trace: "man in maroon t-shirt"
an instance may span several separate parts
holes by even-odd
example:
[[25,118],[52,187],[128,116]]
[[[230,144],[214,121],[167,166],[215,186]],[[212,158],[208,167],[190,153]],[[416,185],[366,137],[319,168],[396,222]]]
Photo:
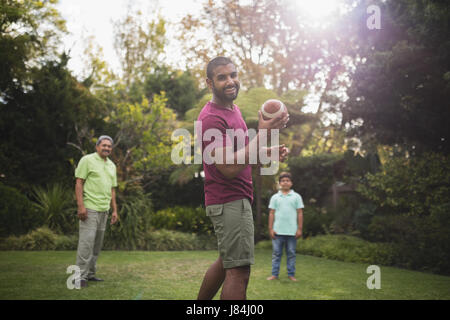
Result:
[[[277,118],[265,121],[259,112],[258,133],[253,139],[249,140],[247,127],[239,109],[233,102],[237,97],[240,85],[236,68],[230,59],[223,57],[217,57],[209,62],[207,69],[207,85],[212,91],[213,99],[206,104],[199,115],[198,120],[201,124],[201,131],[197,132],[197,137],[202,139],[203,167],[206,179],[204,184],[206,213],[212,220],[218,241],[219,257],[211,266],[206,273],[198,295],[198,299],[212,299],[223,284],[221,299],[246,299],[246,293],[250,272],[250,265],[254,263],[254,231],[251,204],[253,197],[253,192],[251,170],[251,153],[257,150],[260,133],[266,129],[270,136],[270,130],[284,128],[288,120],[288,116],[286,112]],[[268,153],[278,152],[280,161],[284,160],[288,152],[285,145],[269,147]]]

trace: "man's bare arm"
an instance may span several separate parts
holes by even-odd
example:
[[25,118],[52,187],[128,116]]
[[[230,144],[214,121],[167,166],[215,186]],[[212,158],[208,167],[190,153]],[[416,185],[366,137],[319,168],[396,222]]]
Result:
[[117,208],[116,197],[116,193],[115,188],[112,188],[111,191],[111,196],[112,194],[111,201],[112,215],[111,220],[111,224],[115,224],[116,223],[118,219]]
[[75,192],[77,204],[78,210],[77,208],[77,213],[80,220],[84,221],[87,217],[87,211],[84,205],[83,198],[83,189],[85,180],[81,179],[82,178],[77,178],[76,181]]

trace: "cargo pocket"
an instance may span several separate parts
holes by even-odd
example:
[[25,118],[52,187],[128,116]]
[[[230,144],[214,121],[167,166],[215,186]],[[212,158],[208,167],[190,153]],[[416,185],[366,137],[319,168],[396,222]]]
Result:
[[254,264],[254,224],[253,219],[252,208],[250,203],[247,199],[243,199],[243,204],[242,216],[241,225],[241,237],[240,241],[241,253],[240,260],[247,260],[250,264]]
[[209,216],[212,222],[214,229],[215,234],[217,238],[217,242],[219,251],[222,258],[224,257],[225,250],[224,245],[224,228],[223,213],[224,205],[222,204],[218,204],[216,205],[211,205],[206,207],[206,215]]
[[218,204],[216,205],[212,205],[207,207],[206,210],[206,215],[209,216],[213,224],[215,232],[218,238],[219,238],[219,234],[223,233],[224,226],[223,215],[223,211],[224,207],[223,204]]
[[221,215],[223,212],[223,204],[219,204],[215,205],[211,205],[206,207],[206,215],[212,217]]

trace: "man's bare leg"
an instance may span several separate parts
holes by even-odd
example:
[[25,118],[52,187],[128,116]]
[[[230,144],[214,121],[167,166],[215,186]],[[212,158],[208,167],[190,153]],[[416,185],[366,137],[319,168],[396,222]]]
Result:
[[246,300],[246,293],[250,275],[250,266],[243,266],[241,267],[226,269],[226,274],[225,279],[223,285],[221,296],[221,300]]
[[224,281],[226,275],[221,258],[219,257],[210,267],[207,271],[205,275],[197,297],[198,300],[212,300],[222,285]]

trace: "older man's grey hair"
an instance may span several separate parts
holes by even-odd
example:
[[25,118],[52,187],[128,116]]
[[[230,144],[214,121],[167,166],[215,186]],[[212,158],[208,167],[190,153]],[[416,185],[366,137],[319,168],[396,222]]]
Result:
[[106,140],[105,139],[110,141],[112,145],[114,143],[113,139],[110,136],[106,135],[101,135],[98,139],[96,145],[97,147],[101,142],[102,140]]

